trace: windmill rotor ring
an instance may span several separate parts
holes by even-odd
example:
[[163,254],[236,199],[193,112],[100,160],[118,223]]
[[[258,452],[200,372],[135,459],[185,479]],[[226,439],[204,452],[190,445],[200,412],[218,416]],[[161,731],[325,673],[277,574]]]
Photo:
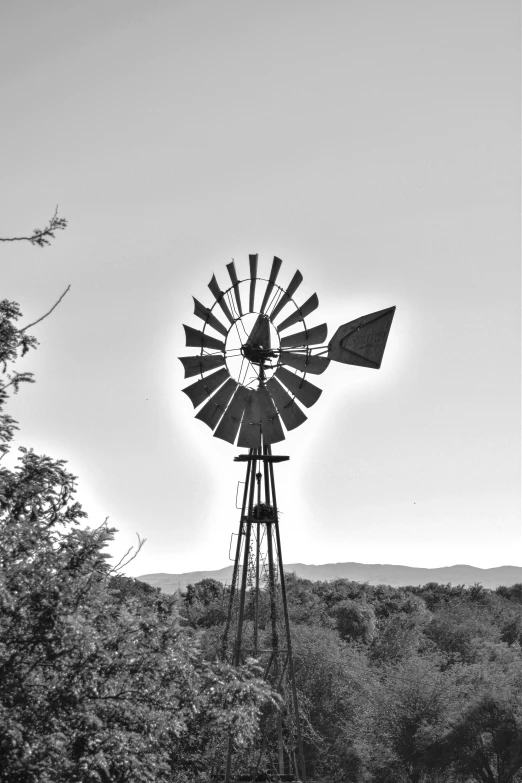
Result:
[[[268,278],[258,275],[258,255],[249,255],[250,276],[239,280],[233,260],[227,266],[231,284],[222,291],[214,274],[208,286],[215,300],[207,307],[194,298],[194,314],[204,322],[201,330],[184,325],[187,347],[199,348],[199,354],[180,358],[184,366],[186,378],[200,377],[183,390],[198,410],[195,417],[208,425],[216,437],[245,448],[256,448],[285,440],[285,433],[303,424],[307,417],[302,409],[312,407],[323,391],[306,377],[323,373],[332,359],[339,362],[379,368],[395,308],[380,311],[341,326],[327,346],[327,323],[309,328],[306,320],[320,305],[315,293],[299,307],[294,295],[304,279],[298,269],[285,288],[277,280],[283,261],[274,256]],[[234,374],[230,367],[237,359],[240,365]],[[284,310],[292,305],[295,311],[286,316]],[[277,338],[278,346],[273,345],[273,338]]]

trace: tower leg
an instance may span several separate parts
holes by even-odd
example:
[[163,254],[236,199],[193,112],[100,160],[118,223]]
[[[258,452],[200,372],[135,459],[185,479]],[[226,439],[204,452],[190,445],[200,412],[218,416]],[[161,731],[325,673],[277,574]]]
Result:
[[[269,462],[269,470],[275,521],[275,531],[279,564],[283,608],[286,634],[287,648],[287,656],[292,693],[295,721],[297,735],[300,773],[303,783],[307,783],[301,730],[293,660],[286,590],[280,538],[274,477],[273,463]],[[268,455],[271,455],[271,446],[266,447]]]
[[[234,656],[234,665],[239,666],[241,659],[241,648],[246,597],[246,592],[252,528],[252,515],[253,509],[255,484],[254,479],[256,471],[256,459],[253,459],[251,463],[250,485],[249,490],[248,513],[246,527],[244,551],[244,558],[241,579],[241,586],[239,596],[239,608]],[[257,454],[257,448],[250,452],[254,458]]]
[[[244,522],[249,492],[249,487],[252,471],[251,472],[252,462],[248,461],[247,466],[240,521],[236,549],[231,587],[230,592],[228,612],[222,644],[222,657],[225,661],[232,618],[234,600],[237,586],[241,548],[242,543]],[[250,456],[254,455],[254,449],[250,449]]]
[[[250,493],[249,491],[253,484],[253,461],[248,461],[247,467],[238,535],[231,588],[230,592],[228,613],[222,645],[222,657],[224,661],[227,653],[229,635],[233,614],[234,602],[239,573],[239,567],[241,551],[244,534],[245,511],[247,510],[247,504]],[[230,783],[231,767],[233,749],[231,737],[228,741],[225,774],[225,783]],[[253,457],[257,450],[251,449],[249,456]],[[237,648],[237,631],[239,631],[239,622],[236,631],[236,650]],[[236,666],[236,655],[234,652],[234,662]]]
[[[283,698],[282,709],[268,709],[262,713],[258,750],[235,752],[230,740],[228,744],[225,773],[225,783],[231,783],[239,776],[243,781],[261,779],[276,780],[287,772],[291,775],[285,779],[306,781],[302,740],[292,649],[273,468],[270,445],[259,449],[251,449],[249,455],[227,619],[223,641],[223,657],[231,654],[233,665],[238,666],[249,656],[256,657],[263,666],[265,679]],[[232,652],[229,639],[233,622],[235,626],[235,638]],[[261,503],[261,485],[264,479],[264,504]],[[260,470],[256,473],[258,463]]]
[[254,623],[254,629],[253,633],[254,641],[254,656],[257,657],[258,649],[259,606],[260,592],[260,551],[261,525],[259,519],[261,484],[262,473],[256,473],[257,487],[257,499],[256,522],[256,555],[255,560],[256,564],[255,579],[255,600]]

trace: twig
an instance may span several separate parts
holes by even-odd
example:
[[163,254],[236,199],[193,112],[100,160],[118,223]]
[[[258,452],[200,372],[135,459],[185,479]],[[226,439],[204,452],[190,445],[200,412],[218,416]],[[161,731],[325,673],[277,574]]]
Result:
[[[9,382],[4,384],[0,384],[0,390],[3,391],[11,386],[15,386],[19,383],[24,381],[35,382],[23,377],[21,379],[19,375],[14,376]],[[31,376],[33,374],[25,374]],[[16,388],[15,394],[17,390]]]
[[134,548],[132,544],[118,562],[112,569],[111,567],[111,572],[117,570],[120,566],[120,565],[123,561],[130,553]]
[[49,311],[41,317],[34,322],[31,323],[21,329],[20,332],[23,332],[45,319],[49,315],[53,312],[53,311],[59,304],[70,289],[71,285],[69,285],[57,301]]
[[31,236],[6,238],[0,237],[0,242],[28,241],[32,244],[42,247],[46,245],[50,244],[50,240],[55,238],[55,230],[64,230],[67,226],[67,220],[58,216],[58,205],[57,205],[54,213],[49,222],[48,226],[43,230],[36,228]]
[[146,539],[141,539],[137,533],[138,543],[136,550],[132,556],[128,560],[124,560],[135,547],[130,547],[127,551],[122,557],[117,564],[110,569],[109,573],[113,573],[121,570],[125,567],[137,557],[146,541]]

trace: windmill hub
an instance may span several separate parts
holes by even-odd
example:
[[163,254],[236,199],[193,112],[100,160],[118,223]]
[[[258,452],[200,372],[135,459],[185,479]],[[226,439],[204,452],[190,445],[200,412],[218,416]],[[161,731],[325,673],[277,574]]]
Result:
[[262,365],[263,366],[269,362],[273,358],[277,358],[278,354],[274,351],[263,347],[262,345],[246,343],[242,345],[241,350],[242,355],[249,361],[254,364]]
[[241,347],[241,353],[247,360],[262,367],[272,358],[278,358],[278,353],[272,350],[271,322],[268,316],[264,314],[259,314],[254,323],[246,341]]

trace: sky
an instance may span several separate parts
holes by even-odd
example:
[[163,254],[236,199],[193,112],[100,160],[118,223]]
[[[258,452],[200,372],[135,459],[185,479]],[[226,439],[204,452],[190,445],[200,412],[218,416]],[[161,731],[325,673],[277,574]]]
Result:
[[2,138],[1,236],[21,236],[45,224],[57,205],[70,224],[45,251],[25,243],[1,244],[0,297],[20,302],[26,324],[40,317],[70,284],[71,289],[56,310],[33,330],[41,345],[18,366],[35,373],[37,384],[23,388],[7,409],[21,424],[16,443],[67,461],[93,528],[107,519],[118,531],[109,551],[117,560],[140,536],[148,541],[126,574],[177,573],[228,566],[230,537],[237,529],[236,489],[245,469],[232,461],[240,450],[211,436],[183,392],[184,323],[199,329],[191,296],[211,306],[208,283],[214,272],[223,288],[232,257],[241,279],[248,277],[248,253],[259,253],[260,273],[266,277],[274,254],[282,259],[281,284],[301,270],[300,302],[316,291],[320,304],[311,325],[327,321],[331,337],[340,324],[395,304],[397,310],[380,371],[332,363],[314,382],[324,390],[306,423],[273,449],[291,459],[275,467],[284,561],[317,564],[348,561],[434,567],[464,563],[480,567],[522,564],[520,513],[520,4],[479,0],[354,0],[315,2],[207,2],[115,0],[84,3],[20,1],[0,9]]

